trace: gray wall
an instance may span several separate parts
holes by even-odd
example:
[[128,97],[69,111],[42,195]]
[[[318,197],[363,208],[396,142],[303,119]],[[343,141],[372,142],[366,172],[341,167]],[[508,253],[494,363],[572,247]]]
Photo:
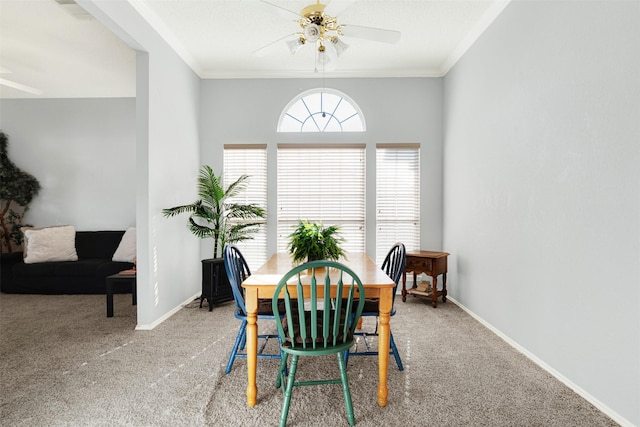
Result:
[[[222,151],[224,143],[268,143],[268,176],[269,205],[268,230],[271,236],[276,236],[276,180],[277,176],[276,147],[278,143],[354,142],[367,144],[367,252],[375,258],[375,143],[421,143],[421,247],[437,250],[442,248],[442,78],[390,79],[326,79],[325,86],[345,93],[360,107],[366,120],[367,130],[362,133],[276,133],[276,127],[281,113],[290,101],[306,90],[322,87],[322,78],[317,79],[207,80],[202,81],[200,129],[201,127],[201,160],[218,171],[222,170]],[[270,239],[269,254],[276,251],[276,239]],[[212,252],[208,245],[203,247],[203,256]]]
[[[443,249],[451,252],[449,289],[453,298],[540,363],[620,420],[639,425],[640,377],[640,290],[640,183],[637,166],[640,162],[640,38],[638,1],[554,2],[513,1],[449,74],[443,79],[353,80],[328,80],[326,85],[345,92],[361,106],[369,128],[362,136],[370,149],[376,142],[422,142],[422,247]],[[195,198],[195,179],[201,162],[221,169],[223,143],[267,142],[272,163],[277,142],[340,141],[354,136],[278,135],[274,128],[282,108],[299,92],[321,85],[321,80],[198,80],[140,19],[127,3],[81,0],[82,5],[97,5],[97,14],[138,51],[138,97],[136,101],[136,210],[140,256],[144,257],[139,282],[139,311],[144,310],[142,327],[152,327],[200,287],[199,259],[209,253],[185,230],[183,221],[160,218],[159,209]],[[21,136],[23,131],[49,135],[55,128],[43,112],[31,116],[31,110],[2,101],[2,127],[10,133],[14,162],[39,177],[27,147],[34,139]],[[96,127],[72,132],[74,139],[95,139]],[[99,103],[99,120],[106,120],[112,106]],[[273,201],[275,176],[270,168],[270,197]],[[86,215],[79,215],[60,222],[84,222]],[[444,216],[439,206],[444,193]],[[49,148],[47,140],[37,146]]]
[[452,253],[451,296],[585,394],[604,404],[634,425],[640,425],[640,87],[640,3],[636,1],[513,1],[445,78],[445,182],[444,248]]
[[138,289],[138,329],[152,329],[200,292],[201,286],[199,243],[186,229],[186,222],[162,218],[161,209],[195,199],[195,182],[199,160],[199,141],[198,128],[200,79],[140,15],[129,2],[115,2],[107,0],[78,0],[80,4],[136,51],[136,212],[138,263],[137,285]]
[[79,230],[122,230],[135,225],[136,209],[136,173],[135,98],[109,98],[105,99],[41,99],[1,100],[0,105],[0,127],[9,137],[9,156],[16,165],[38,179],[42,189],[30,206],[25,218],[26,223],[41,226],[68,224]]

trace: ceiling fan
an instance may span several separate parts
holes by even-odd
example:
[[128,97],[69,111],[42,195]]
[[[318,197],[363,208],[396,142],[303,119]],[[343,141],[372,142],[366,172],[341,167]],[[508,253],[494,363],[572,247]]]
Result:
[[259,56],[267,54],[273,46],[284,40],[291,54],[295,54],[304,47],[310,45],[315,47],[317,51],[316,58],[316,71],[318,63],[324,68],[335,67],[338,58],[349,46],[340,38],[344,36],[394,44],[400,40],[401,35],[399,31],[370,27],[338,23],[337,14],[355,1],[334,1],[328,0],[326,5],[318,0],[314,3],[303,8],[300,12],[296,12],[265,0],[259,0],[261,4],[269,6],[271,11],[285,17],[295,16],[295,21],[299,27],[298,31],[272,42],[253,52]]
[[[3,78],[0,78],[0,85],[9,87],[25,92],[36,95],[40,95],[44,92],[42,90],[31,87],[14,81]],[[0,74],[11,74],[12,72],[4,67],[0,67]]]

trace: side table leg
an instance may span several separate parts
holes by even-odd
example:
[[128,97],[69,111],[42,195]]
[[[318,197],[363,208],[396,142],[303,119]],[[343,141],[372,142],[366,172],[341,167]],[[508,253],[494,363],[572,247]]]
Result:
[[402,277],[402,293],[401,291],[402,297],[402,301],[405,302],[406,302],[406,293],[407,295],[406,286],[406,271],[404,271]]
[[113,283],[111,280],[107,280],[106,283],[106,297],[107,313],[107,317],[112,317],[114,316],[113,309],[114,311],[113,304]]
[[133,279],[132,280],[132,305],[137,305],[137,282],[135,278]]
[[442,302],[444,303],[446,302],[447,292],[446,284],[447,282],[447,272],[443,273],[443,285],[442,298]]
[[431,293],[432,307],[435,308],[437,307],[437,299],[438,295],[437,286],[437,276],[432,276],[432,291]]

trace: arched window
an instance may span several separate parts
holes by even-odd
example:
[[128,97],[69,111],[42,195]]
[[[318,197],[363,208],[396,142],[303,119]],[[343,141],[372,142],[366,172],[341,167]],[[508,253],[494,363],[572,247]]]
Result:
[[333,89],[323,88],[316,88],[304,92],[290,102],[282,112],[278,125],[278,132],[365,132],[365,123],[363,114],[355,102],[343,93]]

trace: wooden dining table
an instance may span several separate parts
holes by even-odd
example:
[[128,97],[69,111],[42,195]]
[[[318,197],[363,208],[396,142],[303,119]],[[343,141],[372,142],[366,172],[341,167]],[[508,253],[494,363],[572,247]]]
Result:
[[[294,267],[291,257],[288,253],[276,253],[261,267],[242,283],[245,293],[245,303],[247,311],[246,346],[248,374],[248,383],[246,391],[248,406],[256,406],[258,389],[256,383],[258,344],[258,324],[257,320],[258,300],[264,298],[271,299],[280,280],[286,273]],[[379,298],[379,326],[378,347],[382,349],[390,347],[390,312],[392,308],[394,283],[366,253],[348,253],[346,259],[342,258],[339,262],[345,264],[355,272],[362,281],[366,298]],[[380,407],[386,406],[388,394],[387,380],[389,352],[380,351],[378,357],[378,375],[377,402]]]

